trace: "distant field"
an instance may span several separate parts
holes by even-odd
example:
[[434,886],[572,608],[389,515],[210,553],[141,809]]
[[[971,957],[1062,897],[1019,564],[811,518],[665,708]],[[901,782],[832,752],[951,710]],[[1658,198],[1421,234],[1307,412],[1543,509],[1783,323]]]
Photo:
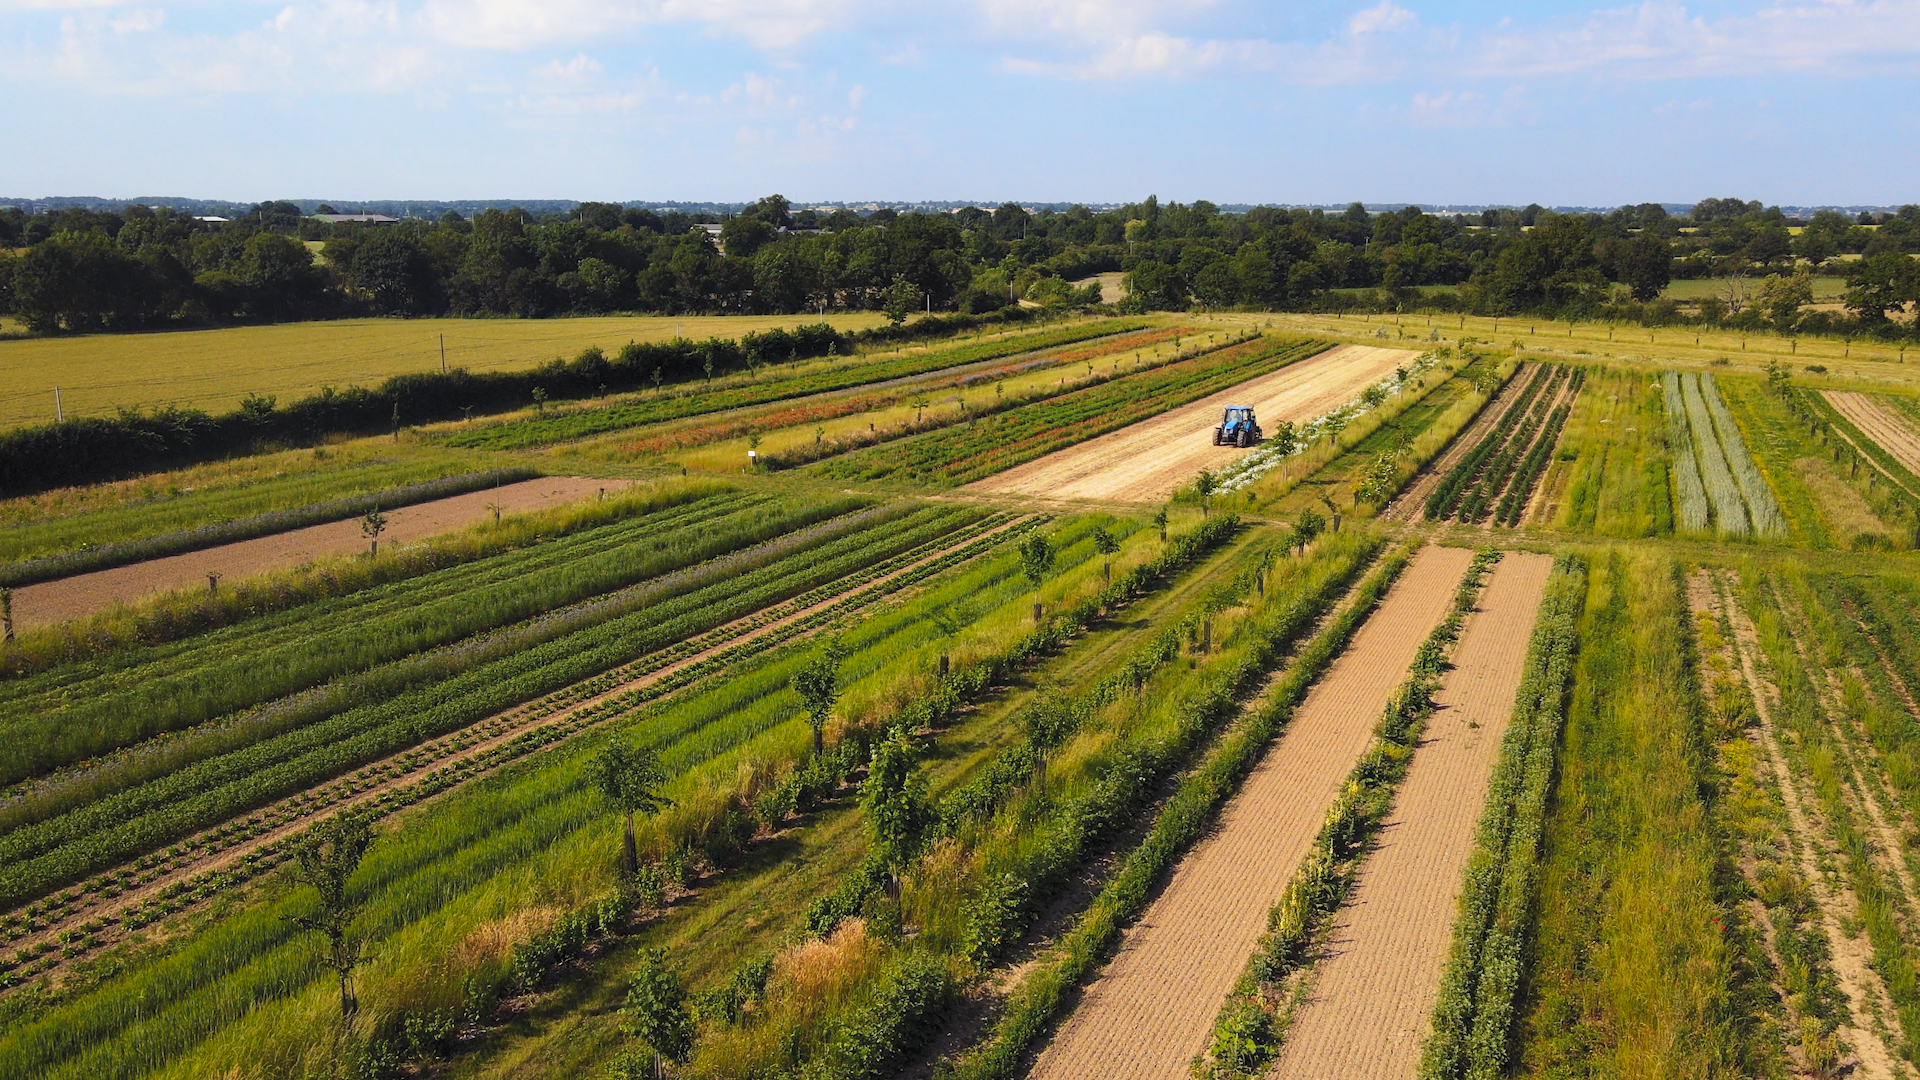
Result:
[[[275,394],[284,403],[325,386],[369,385],[396,374],[435,370],[441,365],[440,338],[444,333],[447,365],[481,371],[525,368],[596,345],[611,351],[629,341],[671,340],[677,333],[696,338],[725,337],[815,321],[817,316],[605,317],[542,320],[368,319],[146,334],[0,341],[0,428],[55,419],[54,386],[59,386],[66,416],[106,414],[121,406],[178,404],[218,411],[234,407],[247,394]],[[863,329],[885,321],[880,313],[865,312],[831,316],[830,321],[843,330]]]
[[[1673,281],[1662,293],[1663,298],[1682,301],[1702,299],[1711,296],[1725,296],[1726,279],[1709,278],[1680,280]],[[1837,301],[1846,288],[1845,277],[1821,275],[1812,278],[1814,301],[1818,303]],[[1747,286],[1750,297],[1765,274],[1758,277],[1748,279]]]

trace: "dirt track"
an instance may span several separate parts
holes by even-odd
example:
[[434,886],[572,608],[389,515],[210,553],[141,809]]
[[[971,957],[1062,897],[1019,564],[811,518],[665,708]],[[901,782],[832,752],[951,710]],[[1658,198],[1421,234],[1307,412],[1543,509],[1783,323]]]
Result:
[[1083,1080],[1094,1077],[1186,1080],[1189,1060],[1204,1047],[1213,1019],[1265,928],[1267,913],[1309,849],[1346,776],[1365,749],[1390,693],[1403,678],[1419,644],[1444,615],[1454,589],[1472,556],[1464,549],[1425,548],[1302,704],[1292,721],[1225,809],[1215,832],[1184,859],[1163,892],[1124,939],[1119,952],[1039,1058],[1032,1075],[1037,1080]]
[[1865,394],[1856,392],[1825,391],[1824,396],[1832,406],[1914,475],[1920,475],[1920,434],[1916,434],[1907,422]]
[[1312,994],[1296,1018],[1270,1077],[1412,1079],[1447,953],[1461,879],[1523,670],[1528,643],[1553,560],[1545,555],[1509,553],[1495,569],[1463,631],[1436,705],[1378,844],[1361,869],[1353,896],[1331,931],[1330,956],[1316,974]]
[[[358,517],[20,588],[14,594],[14,618],[21,631],[88,616],[162,592],[207,585],[209,572],[218,572],[228,583],[265,572],[294,567],[318,557],[359,553],[369,548]],[[628,486],[629,481],[568,477],[546,477],[387,511],[387,525],[380,538],[381,547],[412,542],[477,524],[491,517],[489,505],[497,503],[504,514],[544,509],[593,496],[601,489],[616,490]]]
[[1299,422],[1315,418],[1358,396],[1365,387],[1387,376],[1395,367],[1413,362],[1420,354],[1405,350],[1345,344],[1205,398],[969,485],[966,490],[990,493],[1013,493],[1061,498],[1154,502],[1165,500],[1204,469],[1219,469],[1248,451],[1211,445],[1211,433],[1227,404],[1251,404],[1262,427],[1270,432],[1281,420]]

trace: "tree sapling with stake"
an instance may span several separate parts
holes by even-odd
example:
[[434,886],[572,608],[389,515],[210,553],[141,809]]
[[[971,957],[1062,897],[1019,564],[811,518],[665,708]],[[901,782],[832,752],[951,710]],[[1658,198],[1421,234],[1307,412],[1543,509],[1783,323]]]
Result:
[[320,932],[329,944],[324,962],[338,977],[342,1020],[351,1020],[358,1007],[352,981],[353,970],[365,962],[358,939],[349,932],[358,907],[356,901],[347,895],[347,882],[360,864],[373,840],[372,816],[364,811],[346,811],[310,827],[295,844],[294,878],[302,884],[314,886],[319,895],[319,913],[313,916],[292,916],[289,920],[302,929]]
[[612,741],[591,760],[590,771],[595,786],[624,813],[623,870],[630,876],[638,869],[634,819],[636,813],[654,816],[675,803],[658,792],[667,778],[663,764],[655,750],[639,748],[623,740]]
[[845,646],[837,639],[827,643],[826,647],[793,676],[792,685],[803,701],[813,736],[813,752],[817,758],[823,751],[824,730],[840,692],[838,681],[839,666],[846,654]]

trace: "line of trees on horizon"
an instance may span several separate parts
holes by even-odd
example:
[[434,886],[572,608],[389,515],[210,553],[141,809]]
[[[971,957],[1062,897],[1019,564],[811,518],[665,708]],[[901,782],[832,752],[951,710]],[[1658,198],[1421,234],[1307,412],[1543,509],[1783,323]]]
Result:
[[[1343,212],[1263,208],[1228,214],[1207,201],[1162,204],[1154,197],[1114,210],[1027,211],[1016,204],[928,213],[797,211],[775,194],[722,221],[597,202],[539,217],[520,209],[383,225],[324,222],[285,202],[261,203],[240,219],[218,222],[136,205],[115,213],[70,209],[39,215],[0,209],[0,308],[35,333],[91,332],[365,316],[554,316],[615,313],[790,313],[856,310],[986,312],[1023,300],[1055,308],[1099,304],[1099,287],[1080,283],[1103,272],[1126,275],[1126,310],[1414,308],[1675,321],[1684,313],[1661,295],[1674,278],[1725,278],[1729,297],[1695,304],[1695,319],[1810,330],[1906,331],[1897,316],[1920,297],[1920,205],[1856,219],[1828,210],[1799,221],[1758,202],[1709,198],[1681,216],[1650,202],[1605,213],[1556,213],[1537,206],[1462,216],[1427,214],[1418,207],[1372,214],[1357,202]],[[1809,311],[1812,273],[1846,273],[1848,315]]]

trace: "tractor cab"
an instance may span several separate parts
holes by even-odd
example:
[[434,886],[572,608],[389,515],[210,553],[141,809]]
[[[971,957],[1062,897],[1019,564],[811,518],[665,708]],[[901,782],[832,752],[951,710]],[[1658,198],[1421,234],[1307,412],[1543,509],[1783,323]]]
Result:
[[1260,442],[1263,434],[1255,419],[1254,410],[1251,406],[1230,405],[1225,408],[1222,422],[1214,430],[1213,443],[1217,446],[1229,445],[1245,448]]

